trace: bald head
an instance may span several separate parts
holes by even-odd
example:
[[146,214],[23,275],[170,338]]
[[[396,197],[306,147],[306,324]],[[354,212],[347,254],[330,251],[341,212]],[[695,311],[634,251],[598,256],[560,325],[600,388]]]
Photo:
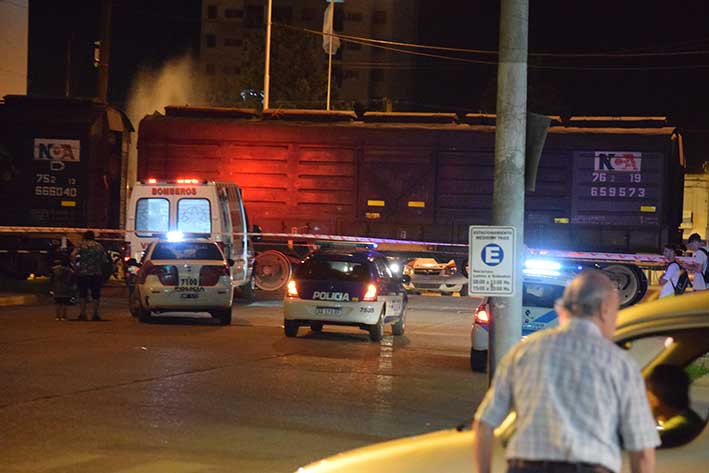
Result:
[[585,318],[597,316],[601,312],[604,302],[608,303],[609,300],[616,291],[616,287],[606,274],[597,270],[585,270],[578,275],[565,289],[561,302],[562,307],[573,317]]

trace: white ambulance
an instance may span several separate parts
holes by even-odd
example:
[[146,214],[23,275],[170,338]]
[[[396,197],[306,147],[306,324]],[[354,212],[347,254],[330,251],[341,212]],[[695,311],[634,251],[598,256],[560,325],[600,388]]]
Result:
[[133,258],[140,261],[146,248],[150,242],[166,237],[169,231],[174,238],[174,234],[183,234],[186,238],[195,237],[206,237],[218,243],[222,249],[226,258],[235,260],[231,270],[234,285],[243,297],[250,299],[253,295],[253,271],[254,253],[253,246],[248,236],[248,224],[240,187],[234,184],[192,179],[178,179],[174,181],[159,181],[154,178],[146,181],[136,183],[127,206],[126,223],[125,259]]

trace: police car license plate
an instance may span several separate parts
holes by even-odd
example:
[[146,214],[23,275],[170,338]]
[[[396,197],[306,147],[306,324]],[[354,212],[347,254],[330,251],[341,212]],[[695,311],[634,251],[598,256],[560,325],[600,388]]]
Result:
[[337,307],[316,307],[316,313],[317,315],[321,315],[330,316],[339,315],[341,311],[341,308]]
[[196,299],[199,297],[198,294],[194,293],[184,293],[180,294],[180,296],[181,299]]

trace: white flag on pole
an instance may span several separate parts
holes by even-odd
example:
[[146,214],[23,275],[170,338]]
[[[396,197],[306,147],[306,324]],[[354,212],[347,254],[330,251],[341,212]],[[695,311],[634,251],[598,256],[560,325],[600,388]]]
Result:
[[[340,46],[340,39],[331,35],[333,34],[334,4],[333,2],[329,2],[324,14],[323,27],[323,48],[326,54],[336,54],[336,53]],[[329,42],[332,41],[332,46]]]

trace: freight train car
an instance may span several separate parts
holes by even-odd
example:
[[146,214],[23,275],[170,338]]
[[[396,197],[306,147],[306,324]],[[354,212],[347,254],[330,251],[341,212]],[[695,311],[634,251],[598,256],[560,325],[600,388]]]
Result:
[[[267,232],[302,231],[446,242],[465,242],[469,224],[490,224],[494,168],[494,117],[481,115],[369,113],[360,118],[351,113],[275,113],[258,118],[249,111],[168,107],[165,114],[146,117],[140,124],[138,151],[139,179],[171,179],[181,176],[234,182],[241,186],[252,220]],[[526,193],[525,241],[530,247],[631,253],[658,251],[665,242],[680,238],[678,230],[682,215],[682,182],[681,136],[661,118],[614,118],[580,117],[552,123],[539,166],[536,191]]]
[[[122,223],[121,204],[125,199],[125,166],[132,127],[126,116],[113,107],[88,99],[15,96],[6,96],[0,106],[0,200],[2,204],[0,215],[0,227],[25,227],[120,228]],[[47,274],[58,238],[57,234],[43,234],[36,232],[17,233],[0,231],[0,271],[22,278],[30,274]]]

